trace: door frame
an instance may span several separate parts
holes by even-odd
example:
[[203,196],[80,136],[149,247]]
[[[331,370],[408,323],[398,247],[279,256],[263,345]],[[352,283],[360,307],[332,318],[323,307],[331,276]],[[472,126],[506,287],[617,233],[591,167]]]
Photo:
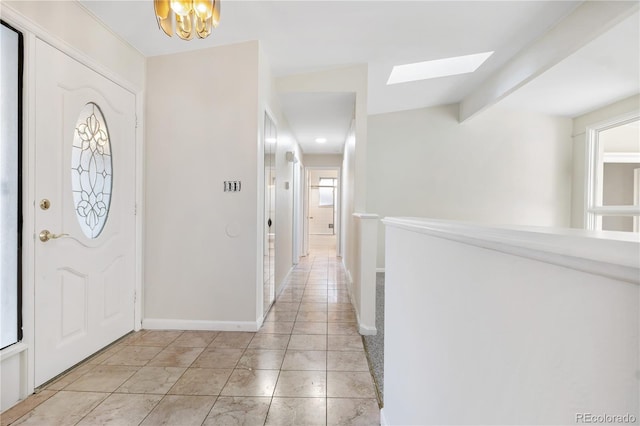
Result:
[[58,37],[47,33],[45,29],[14,10],[8,4],[2,6],[2,19],[24,34],[23,132],[23,254],[22,314],[23,322],[23,340],[16,345],[11,346],[13,352],[21,352],[26,365],[21,366],[20,388],[23,389],[24,397],[34,392],[35,376],[34,338],[35,326],[35,255],[36,239],[35,218],[36,214],[35,195],[35,103],[35,47],[37,38],[41,40],[131,93],[135,96],[136,110],[135,157],[135,266],[134,331],[140,330],[142,326],[143,305],[142,305],[144,270],[142,261],[144,253],[144,230],[143,226],[144,206],[144,164],[143,160],[144,148],[144,90],[119,75]]
[[[273,194],[274,216],[272,220],[275,230],[274,235],[273,266],[274,264],[273,277],[273,285],[270,290],[273,295],[273,299],[266,310],[264,307],[264,281],[259,292],[262,296],[262,321],[266,317],[276,299],[276,285],[277,253],[276,244],[278,237],[277,233],[278,225],[277,216],[278,218],[278,181],[277,177],[278,173],[278,136],[279,134],[278,123],[273,112],[269,106],[265,105],[261,126],[262,152],[261,156],[262,160],[262,169],[261,173],[263,178],[262,190],[263,192],[262,205],[263,218],[261,226],[262,234],[262,272],[261,276],[264,280],[264,254],[265,246],[268,251],[270,246],[269,237],[269,233],[264,231],[267,223],[266,200],[266,192],[269,184],[264,181],[264,177],[266,168],[264,161],[265,154],[268,146],[265,137],[266,118],[268,117],[271,122],[275,127],[276,131],[276,139],[274,153],[274,159],[273,170],[275,174],[275,183],[273,189]],[[270,293],[269,298],[272,298]]]
[[295,189],[296,193],[295,200],[296,206],[294,206],[294,215],[293,220],[295,229],[294,240],[294,246],[295,264],[299,264],[301,256],[306,256],[304,249],[304,223],[303,219],[304,211],[304,196],[305,192],[304,188],[305,176],[304,177],[305,169],[304,165],[301,160],[294,164],[297,179]]
[[[259,110],[258,119],[258,144],[257,148],[258,156],[256,175],[256,197],[257,203],[256,228],[260,234],[257,238],[256,243],[257,248],[256,253],[256,303],[255,307],[256,317],[256,331],[261,327],[268,313],[264,311],[264,296],[263,291],[264,281],[264,250],[265,244],[264,227],[266,222],[265,209],[265,197],[264,190],[265,186],[264,175],[264,165],[265,142],[264,137],[265,115],[268,115],[276,127],[276,134],[279,135],[279,122],[274,111],[267,102],[262,102]],[[276,162],[276,176],[277,174],[277,158],[278,152],[276,143],[276,150],[275,154]],[[277,183],[276,185],[276,217],[277,215]],[[275,291],[275,270],[274,273],[274,301],[276,296]],[[272,220],[277,221],[277,217]],[[277,222],[276,224],[276,234],[277,232]],[[276,251],[274,247],[274,257]]]
[[303,234],[305,256],[309,254],[309,198],[310,194],[309,187],[309,174],[311,170],[333,170],[337,171],[337,179],[335,191],[335,208],[334,215],[335,219],[334,226],[334,231],[336,238],[336,256],[341,258],[341,241],[342,237],[341,220],[341,197],[342,178],[341,174],[342,168],[339,166],[304,166],[304,214],[303,218],[304,228],[304,236]]

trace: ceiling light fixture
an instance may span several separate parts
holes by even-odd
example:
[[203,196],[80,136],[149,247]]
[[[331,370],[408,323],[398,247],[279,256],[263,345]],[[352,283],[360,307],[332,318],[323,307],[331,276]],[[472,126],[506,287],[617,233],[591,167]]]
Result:
[[192,40],[195,34],[202,39],[206,38],[212,33],[212,29],[218,27],[220,20],[220,0],[154,0],[154,8],[159,27],[171,38],[175,32],[182,40]]
[[482,53],[422,62],[394,66],[387,82],[387,85],[435,78],[469,73],[474,72],[495,52],[491,51]]
[[316,137],[315,142],[320,143],[326,143],[327,141],[327,139],[325,138],[317,138]]

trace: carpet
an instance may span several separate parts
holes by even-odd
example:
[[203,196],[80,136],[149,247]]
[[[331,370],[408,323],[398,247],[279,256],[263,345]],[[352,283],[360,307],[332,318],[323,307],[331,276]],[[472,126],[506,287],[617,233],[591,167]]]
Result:
[[384,311],[385,289],[385,273],[376,273],[376,318],[375,322],[377,331],[377,334],[373,336],[363,336],[369,364],[375,379],[379,394],[379,401],[382,406],[383,398],[384,372]]

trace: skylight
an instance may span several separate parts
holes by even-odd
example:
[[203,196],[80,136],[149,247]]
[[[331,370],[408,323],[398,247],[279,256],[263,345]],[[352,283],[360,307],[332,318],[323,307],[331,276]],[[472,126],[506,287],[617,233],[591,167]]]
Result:
[[415,63],[394,66],[386,85],[422,80],[469,73],[473,72],[481,66],[494,52],[493,51],[482,53]]

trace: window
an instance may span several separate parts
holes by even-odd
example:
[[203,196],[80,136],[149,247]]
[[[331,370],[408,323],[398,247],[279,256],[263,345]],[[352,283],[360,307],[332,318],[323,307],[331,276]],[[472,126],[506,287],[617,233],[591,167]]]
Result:
[[97,238],[103,230],[109,213],[112,185],[112,165],[111,148],[108,129],[99,106],[94,103],[87,103],[81,112],[76,125],[73,142],[71,164],[72,186],[76,215],[81,228],[86,237],[92,239]]
[[329,207],[334,206],[334,198],[336,182],[336,178],[319,178],[319,198],[318,207]]
[[21,34],[1,21],[0,30],[0,124],[0,284],[0,349],[17,342],[22,339],[21,310],[21,227],[22,215],[21,206],[22,202],[21,185],[21,151],[22,133],[21,129],[22,87],[22,58],[23,46]]
[[588,144],[587,197],[585,215],[585,225],[587,229],[630,232],[640,232],[640,118],[638,114],[633,114],[587,129]]

